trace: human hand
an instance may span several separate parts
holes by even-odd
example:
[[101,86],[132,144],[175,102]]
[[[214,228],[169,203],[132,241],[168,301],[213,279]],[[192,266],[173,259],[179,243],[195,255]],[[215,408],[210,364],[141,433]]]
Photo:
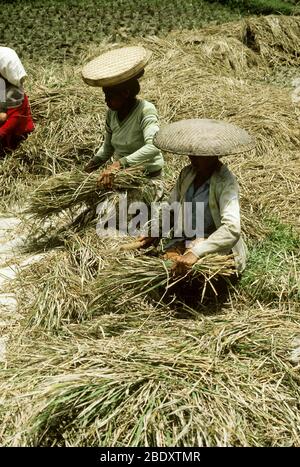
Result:
[[171,250],[164,253],[164,255],[162,257],[163,260],[170,260],[175,261],[181,256],[180,252],[174,251],[175,250]]
[[90,160],[86,166],[84,167],[84,171],[88,173],[90,173],[96,170],[99,166],[99,164],[97,164],[94,160]]
[[7,113],[4,112],[0,112],[0,124],[2,124],[6,121],[8,117]]
[[103,187],[108,188],[112,188],[113,186],[114,179],[116,172],[120,170],[121,168],[121,164],[117,161],[116,161],[101,172],[97,182],[98,189],[99,188]]
[[198,257],[193,253],[190,250],[189,252],[182,255],[178,255],[177,257],[172,258],[174,262],[174,264],[171,269],[171,272],[175,275],[182,275],[186,274],[191,267],[198,261]]

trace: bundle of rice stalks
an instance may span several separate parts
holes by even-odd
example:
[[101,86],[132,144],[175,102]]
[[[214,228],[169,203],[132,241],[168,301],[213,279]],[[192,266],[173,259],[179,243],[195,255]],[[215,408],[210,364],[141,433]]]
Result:
[[174,320],[167,326],[157,326],[154,321],[152,332],[142,334],[138,331],[118,338],[107,339],[95,338],[70,340],[64,337],[54,339],[46,335],[36,341],[28,339],[18,344],[19,350],[11,349],[11,367],[6,370],[5,378],[0,385],[1,394],[5,394],[7,405],[22,398],[22,417],[17,412],[12,419],[14,426],[6,429],[2,439],[4,445],[65,446],[295,446],[299,444],[299,412],[296,407],[300,396],[299,375],[287,359],[287,349],[298,330],[297,315],[260,307],[240,314],[235,312],[199,320]]
[[[96,240],[96,236],[104,241],[104,248],[108,247],[111,242],[112,252],[116,245],[123,242],[123,234],[117,230],[118,215],[117,215],[120,198],[120,193],[117,191],[112,191],[104,194],[97,199],[96,195],[92,204],[92,196],[89,201],[88,206],[84,205],[76,206],[72,209],[56,212],[54,216],[49,215],[46,219],[42,217],[38,217],[34,215],[22,215],[22,227],[27,233],[27,238],[22,248],[23,252],[30,253],[44,252],[58,247],[62,247],[69,244],[76,243],[76,239],[81,242],[85,243],[85,238],[93,237],[92,246],[93,253],[96,252],[96,247],[103,248],[103,242]],[[148,194],[147,186],[141,187],[137,190],[133,189],[122,194],[121,196],[128,196],[128,205],[132,194],[134,199],[137,194],[140,200],[144,194]],[[101,218],[97,214],[97,207],[99,202],[103,202],[101,209]],[[111,223],[108,229],[103,227],[107,219],[111,219]],[[98,231],[98,225],[101,230],[101,232]],[[100,226],[97,224],[100,220]]]
[[[173,279],[170,275],[170,269],[172,262],[144,256],[135,257],[124,254],[116,259],[116,243],[111,239],[102,239],[96,242],[78,238],[66,244],[68,251],[55,252],[45,257],[42,261],[27,268],[18,275],[15,287],[19,310],[21,310],[28,326],[33,327],[39,327],[53,331],[63,330],[66,324],[80,322],[89,319],[94,315],[112,312],[118,314],[123,313],[126,308],[134,321],[141,318],[141,302],[145,297],[154,298],[158,301],[175,286],[184,279],[191,282],[196,279],[201,280],[201,284],[197,283],[193,286],[199,289],[199,299],[203,300],[207,288],[216,294],[217,278],[229,276],[235,274],[234,261],[231,256],[214,256],[202,258],[185,277]],[[41,280],[46,285],[40,287]]]
[[[66,249],[48,253],[41,261],[26,268],[20,273],[15,281],[15,290],[18,302],[18,309],[23,314],[27,327],[38,327],[53,331],[63,330],[67,323],[77,323],[91,319],[90,303],[94,292],[91,288],[96,277],[100,274],[113,262],[121,244],[130,241],[130,237],[99,237],[94,229],[89,229],[84,235],[70,234],[63,244]],[[139,314],[141,301],[137,301],[131,308],[137,309]],[[114,301],[111,306],[106,308],[107,313],[114,308]],[[41,281],[45,286],[40,287]]]
[[203,299],[208,285],[217,294],[214,287],[214,279],[222,277],[227,277],[235,274],[235,263],[232,255],[209,255],[200,259],[185,275],[174,278],[171,273],[172,261],[143,255],[137,256],[129,255],[112,261],[106,268],[99,272],[92,286],[93,292],[93,298],[89,306],[92,313],[98,313],[111,308],[115,301],[115,308],[119,309],[124,303],[149,294],[159,301],[173,287],[180,283],[183,285],[185,280],[190,281],[197,279],[201,282],[194,286],[200,288],[199,293],[199,298]]
[[[93,202],[100,199],[101,194],[105,194],[108,190],[105,188],[97,187],[97,181],[99,177],[99,172],[88,174],[79,170],[74,170],[70,172],[60,174],[46,180],[39,186],[34,191],[31,195],[29,207],[24,212],[29,213],[41,218],[46,217],[50,215],[89,201]],[[142,170],[135,167],[116,172],[114,180],[114,187],[118,190],[128,190],[137,188],[147,181],[146,177],[142,175]]]
[[135,240],[131,237],[126,235],[121,235],[118,231],[112,232],[107,236],[99,236],[95,228],[93,227],[89,227],[83,232],[71,234],[66,240],[64,244],[69,253],[72,260],[78,266],[79,270],[87,271],[95,277],[104,266],[104,262],[105,258],[109,262],[115,260],[116,256],[120,255],[121,247],[126,244]]
[[67,253],[62,251],[52,253],[39,262],[28,267],[20,273],[15,282],[15,291],[18,303],[18,308],[22,313],[28,326],[33,327],[41,327],[45,329],[57,331],[63,328],[65,324],[73,321],[80,322],[88,317],[87,305],[89,300],[89,283],[92,278],[88,269],[80,272]]

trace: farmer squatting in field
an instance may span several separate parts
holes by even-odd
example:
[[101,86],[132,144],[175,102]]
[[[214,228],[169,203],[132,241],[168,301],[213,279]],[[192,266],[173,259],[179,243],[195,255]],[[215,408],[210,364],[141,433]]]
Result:
[[[175,237],[166,244],[164,258],[174,261],[173,270],[175,274],[183,274],[201,258],[206,255],[216,253],[225,255],[233,253],[238,274],[245,268],[246,258],[246,247],[241,237],[239,191],[238,184],[235,177],[219,158],[226,155],[236,154],[254,149],[254,142],[247,132],[229,123],[213,120],[190,119],[173,123],[161,129],[154,138],[154,144],[159,148],[174,154],[187,155],[191,164],[183,168],[169,199],[169,204],[176,202],[180,203],[182,215],[176,217],[182,222],[187,203],[191,203],[191,212],[193,228],[196,222],[197,203],[202,203],[203,231],[201,236],[185,236]],[[152,237],[145,237],[140,239],[140,247],[146,247],[158,240]],[[173,225],[175,233],[179,226]]]
[[108,109],[106,116],[105,135],[104,142],[96,154],[84,169],[88,172],[96,170],[113,157],[114,162],[100,172],[99,183],[109,188],[113,187],[114,177],[117,171],[130,167],[137,166],[144,170],[145,175],[149,178],[149,188],[153,193],[153,200],[161,198],[162,192],[161,174],[164,163],[162,153],[153,144],[153,136],[159,130],[157,110],[154,105],[146,100],[136,98],[140,91],[140,85],[138,80],[144,73],[144,68],[149,59],[150,54],[142,47],[127,47],[120,49],[116,49],[106,53],[88,63],[83,69],[82,74],[84,81],[89,85],[102,87]]

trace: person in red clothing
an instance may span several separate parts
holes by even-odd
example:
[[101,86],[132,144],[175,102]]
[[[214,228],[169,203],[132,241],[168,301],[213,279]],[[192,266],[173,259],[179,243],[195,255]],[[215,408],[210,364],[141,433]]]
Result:
[[0,156],[2,156],[8,151],[14,150],[27,136],[34,128],[29,102],[27,97],[24,91],[23,84],[26,74],[23,66],[18,56],[15,51],[7,47],[0,47]]

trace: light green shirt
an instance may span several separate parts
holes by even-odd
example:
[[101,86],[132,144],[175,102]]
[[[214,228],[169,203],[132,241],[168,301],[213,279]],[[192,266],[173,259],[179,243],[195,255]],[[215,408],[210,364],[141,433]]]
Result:
[[151,103],[145,100],[137,100],[136,105],[130,113],[121,123],[118,118],[117,111],[108,110],[106,120],[106,130],[104,142],[93,159],[96,163],[106,162],[112,156],[124,166],[143,165],[148,173],[155,172],[161,169],[164,164],[162,153],[153,144],[153,138],[155,134],[159,129],[157,112],[155,106]]

